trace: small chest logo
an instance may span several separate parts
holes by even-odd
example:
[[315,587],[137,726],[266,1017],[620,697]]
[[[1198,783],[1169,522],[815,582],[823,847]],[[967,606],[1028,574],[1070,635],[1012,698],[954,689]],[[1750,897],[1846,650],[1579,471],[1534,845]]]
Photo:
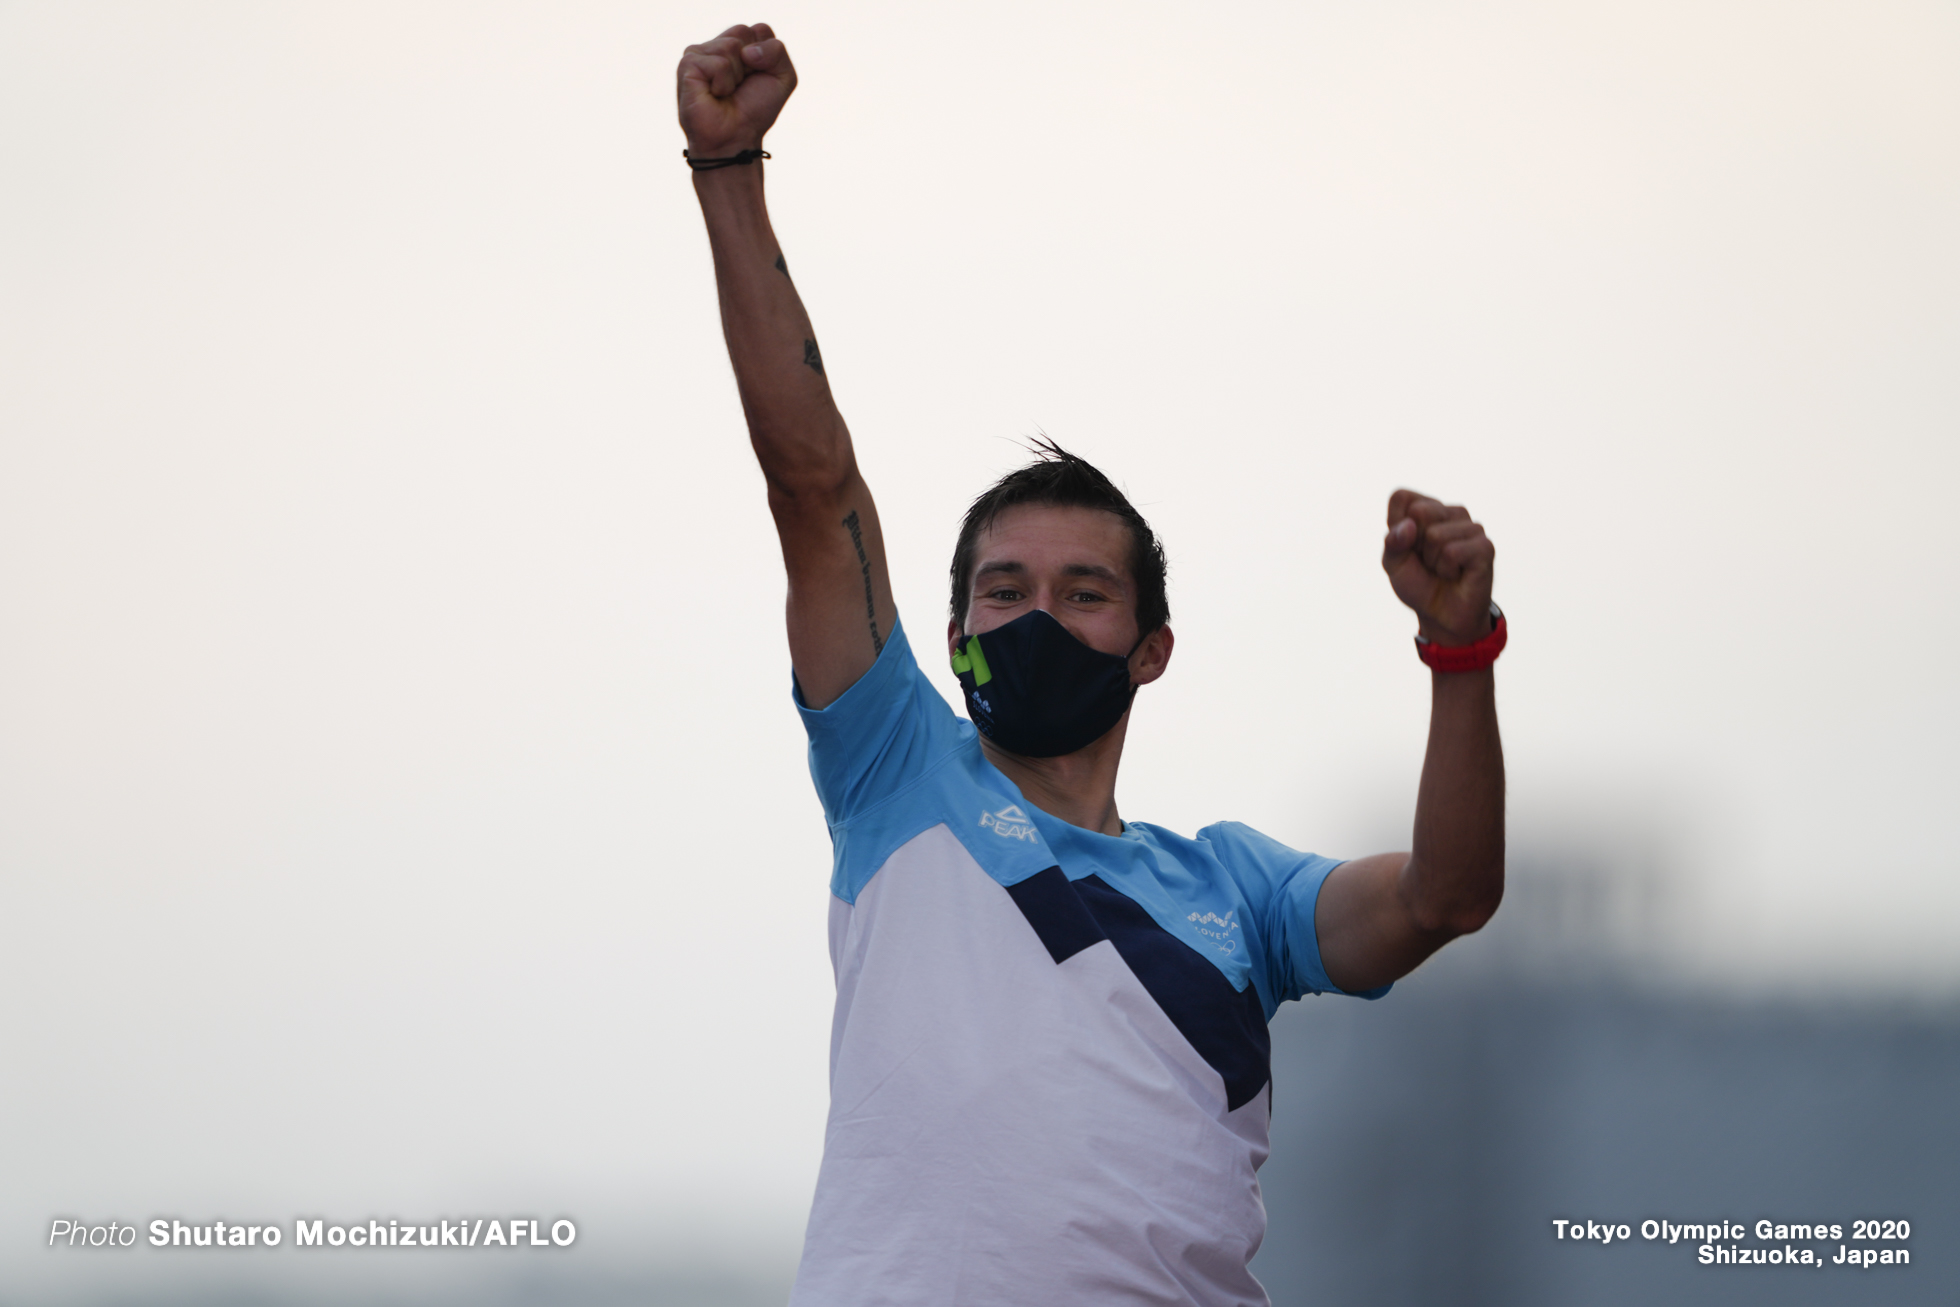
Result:
[[1222,917],[1209,911],[1202,913],[1192,912],[1186,919],[1193,923],[1200,934],[1209,939],[1218,952],[1229,954],[1238,950],[1238,940],[1233,936],[1238,927],[1235,909]]
[[1004,838],[1023,839],[1033,842],[1039,842],[1039,835],[1034,825],[1025,812],[1016,805],[1010,804],[995,813],[982,812],[978,823]]

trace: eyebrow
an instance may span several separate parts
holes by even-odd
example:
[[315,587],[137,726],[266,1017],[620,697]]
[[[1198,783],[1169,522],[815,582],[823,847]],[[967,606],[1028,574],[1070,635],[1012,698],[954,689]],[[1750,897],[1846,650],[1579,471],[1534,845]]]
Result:
[[[1091,577],[1104,580],[1120,588],[1124,585],[1123,578],[1112,569],[1099,565],[1079,563],[1065,565],[1062,570],[1064,575],[1072,577]],[[983,578],[996,575],[1025,576],[1029,569],[1021,562],[1010,560],[985,562],[977,568],[974,577],[976,586]]]

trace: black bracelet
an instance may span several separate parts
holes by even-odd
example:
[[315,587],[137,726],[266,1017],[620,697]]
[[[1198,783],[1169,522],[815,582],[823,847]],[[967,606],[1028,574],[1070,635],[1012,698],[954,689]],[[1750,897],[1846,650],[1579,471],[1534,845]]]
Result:
[[767,151],[758,148],[743,151],[737,154],[721,158],[697,159],[690,156],[688,151],[684,149],[682,154],[691,170],[698,171],[708,171],[728,167],[749,165],[760,159],[768,159],[772,157]]

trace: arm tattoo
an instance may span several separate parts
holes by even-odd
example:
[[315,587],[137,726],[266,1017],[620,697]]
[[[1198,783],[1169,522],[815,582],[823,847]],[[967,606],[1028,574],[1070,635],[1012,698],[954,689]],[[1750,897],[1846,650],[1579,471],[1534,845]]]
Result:
[[864,585],[869,630],[875,653],[881,654],[884,644],[876,623],[875,606],[871,571],[863,542],[858,513],[854,509],[841,523],[849,532],[856,550]]
[[790,276],[784,256],[779,253],[774,265],[776,269],[786,277]]
[[811,339],[806,339],[804,343],[804,355],[803,362],[820,375],[824,375],[824,369],[817,343]]

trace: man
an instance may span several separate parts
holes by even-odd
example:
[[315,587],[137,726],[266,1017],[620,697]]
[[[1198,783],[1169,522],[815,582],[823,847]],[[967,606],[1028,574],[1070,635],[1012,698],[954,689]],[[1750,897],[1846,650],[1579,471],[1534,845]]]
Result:
[[793,1304],[1025,1304],[1113,1302],[1263,1304],[1267,1297],[1246,1268],[1265,1231],[1255,1171],[1268,1152],[1268,1020],[1279,1003],[1309,992],[1379,994],[1452,937],[1481,928],[1502,895],[1503,779],[1490,664],[1505,636],[1490,599],[1493,547],[1465,511],[1403,490],[1390,499],[1383,563],[1396,594],[1416,612],[1434,703],[1411,850],[1340,862],[1295,851],[1233,822],[1186,837],[1119,817],[1114,788],[1135,691],[1164,675],[1172,656],[1162,552],[1147,524],[1101,473],[1056,447],[982,496],[964,522],[954,562],[947,648],[973,722],[960,722],[918,669],[894,606],[879,521],[763,203],[762,140],[796,83],[784,44],[761,24],[689,48],[679,67],[679,115],[714,257],[724,331],[788,571],[788,629],[796,698],[834,845],[831,945],[837,983],[827,1141]]

